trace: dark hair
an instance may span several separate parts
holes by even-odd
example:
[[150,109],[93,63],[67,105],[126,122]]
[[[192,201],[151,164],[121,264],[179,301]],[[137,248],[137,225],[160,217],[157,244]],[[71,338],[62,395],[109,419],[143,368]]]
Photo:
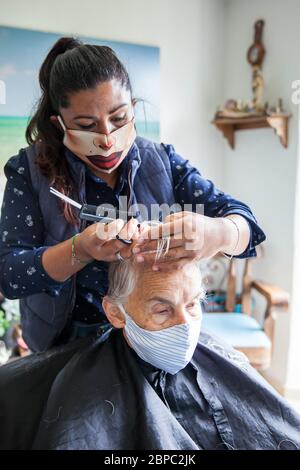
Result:
[[[132,93],[130,80],[127,71],[113,50],[107,46],[84,44],[78,39],[71,37],[62,37],[54,45],[46,57],[39,71],[39,81],[42,94],[37,104],[35,113],[31,118],[26,130],[26,139],[29,145],[38,143],[36,163],[41,171],[58,190],[71,197],[76,197],[75,190],[75,184],[70,173],[66,158],[64,157],[63,134],[50,120],[50,116],[58,114],[60,107],[68,108],[69,104],[69,94],[77,91],[96,87],[99,83],[116,79]],[[61,207],[67,221],[73,225],[77,225],[80,220],[70,204],[61,201]],[[134,104],[138,100],[132,100]]]

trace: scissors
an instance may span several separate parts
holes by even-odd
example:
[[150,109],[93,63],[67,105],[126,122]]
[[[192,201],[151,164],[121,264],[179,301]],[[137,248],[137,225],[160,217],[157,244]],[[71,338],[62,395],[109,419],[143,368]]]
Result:
[[[54,188],[50,186],[50,191],[52,194],[69,203],[73,206],[80,210],[79,215],[80,219],[96,222],[100,222],[106,224],[118,218],[128,221],[132,218],[136,218],[138,215],[131,215],[127,212],[109,208],[99,205],[99,206],[87,204],[81,204],[65,195]],[[133,240],[128,240],[117,236],[116,238],[120,241],[126,244],[131,244]],[[116,217],[108,217],[112,212]]]

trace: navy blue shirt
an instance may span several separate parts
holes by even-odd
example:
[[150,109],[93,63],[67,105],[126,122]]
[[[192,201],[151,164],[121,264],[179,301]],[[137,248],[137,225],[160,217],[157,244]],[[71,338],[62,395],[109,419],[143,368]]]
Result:
[[[37,196],[32,188],[29,170],[25,152],[21,151],[18,155],[11,157],[5,165],[4,170],[7,180],[2,207],[0,230],[0,289],[7,298],[15,299],[42,292],[46,292],[54,296],[58,295],[65,282],[58,282],[48,275],[42,264],[41,258],[43,253],[48,247],[44,245],[44,234],[45,230]],[[244,258],[256,256],[255,246],[265,240],[265,236],[248,206],[216,188],[212,182],[204,178],[195,167],[177,153],[172,145],[164,145],[169,156],[172,171],[175,200],[178,204],[191,204],[194,211],[197,204],[204,204],[204,215],[212,217],[222,217],[232,214],[241,214],[249,224],[251,235],[247,249],[237,258]],[[89,323],[107,323],[102,307],[102,298],[106,294],[108,285],[107,271],[109,267],[107,263],[95,260],[87,265],[77,273],[77,296],[74,311],[74,319]],[[110,188],[103,180],[96,176],[86,167],[86,200],[88,204],[98,205],[102,203],[107,203],[117,207],[119,195],[126,194],[127,186],[127,158],[120,164],[118,180],[114,189]]]

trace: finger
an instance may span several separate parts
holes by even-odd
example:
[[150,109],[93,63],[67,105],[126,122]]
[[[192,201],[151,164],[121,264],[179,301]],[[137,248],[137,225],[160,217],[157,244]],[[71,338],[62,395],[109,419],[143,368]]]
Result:
[[140,225],[140,238],[143,238],[143,235],[147,233],[152,227],[156,227],[157,226],[162,225],[162,223],[158,221],[152,220],[154,221],[142,221]]
[[156,261],[157,264],[171,261],[172,259],[187,258],[193,258],[197,256],[196,252],[191,250],[187,251],[184,246],[180,246],[180,247],[170,249],[166,254],[162,254],[164,255]]
[[164,236],[164,237],[177,234],[183,234],[183,224],[184,222],[182,218],[179,218],[159,225],[158,226],[149,228],[149,229],[144,231],[139,241],[139,243],[141,243],[145,240],[156,239],[160,238]]
[[124,220],[120,219],[116,219],[108,224],[104,224],[99,222],[95,224],[96,226],[96,234],[99,239],[103,241],[114,239],[119,232],[121,231],[125,223]]
[[137,231],[138,233],[138,222],[137,220],[132,218],[124,225],[118,234],[119,236],[120,237],[126,240],[131,240],[133,236]]
[[175,219],[182,218],[187,215],[187,211],[180,211],[178,212],[172,213],[165,217],[164,223],[171,221]]
[[168,262],[173,259],[184,258],[182,257],[190,258],[194,258],[196,255],[194,251],[187,252],[184,247],[177,247],[179,248],[174,248],[169,250],[168,253],[156,260],[156,254],[157,254],[156,250],[150,253],[151,252],[144,252],[136,255],[136,261],[140,263],[142,262],[149,263],[153,262],[157,264]]
[[132,240],[138,240],[139,236],[140,238],[141,232],[141,225],[137,219],[137,224],[136,229],[132,236]]
[[[152,251],[157,249],[157,240],[146,240],[142,243],[140,243],[134,248],[133,253],[144,252],[150,250]],[[183,244],[185,243],[181,240],[177,240],[173,237],[170,237],[170,242],[169,249],[185,245]]]
[[146,232],[142,234],[138,241],[138,244],[142,244],[146,241],[151,239],[153,240],[164,237],[165,238],[171,236],[177,240],[193,241],[200,239],[203,232],[203,225],[202,221],[198,218],[193,217],[190,215],[183,218],[178,218],[157,227],[153,227]]
[[116,240],[110,240],[100,247],[99,248],[99,257],[104,260],[108,262],[117,260],[116,254],[118,250],[124,259],[131,257],[132,253],[131,252],[131,245],[126,246],[121,242],[115,239]]

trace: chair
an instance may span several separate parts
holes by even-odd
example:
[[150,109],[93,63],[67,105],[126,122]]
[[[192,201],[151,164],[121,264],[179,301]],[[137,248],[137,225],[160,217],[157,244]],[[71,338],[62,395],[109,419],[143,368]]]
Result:
[[[246,259],[242,279],[242,287],[240,295],[236,293],[237,267],[238,259],[232,259],[229,263],[227,283],[227,291],[221,289],[207,291],[207,306],[204,305],[204,310],[213,310],[204,312],[202,326],[206,329],[227,342],[247,356],[252,366],[259,370],[267,369],[271,364],[272,348],[276,316],[275,311],[284,311],[288,310],[289,298],[288,293],[276,286],[260,281],[252,279],[250,273],[252,259]],[[263,318],[262,324],[252,315],[253,305],[252,291],[256,290],[266,299],[266,306]],[[217,271],[215,262],[224,262],[213,258],[207,261],[208,276],[206,280],[209,287],[209,275],[212,280]],[[221,280],[221,285],[225,279],[226,273]]]

